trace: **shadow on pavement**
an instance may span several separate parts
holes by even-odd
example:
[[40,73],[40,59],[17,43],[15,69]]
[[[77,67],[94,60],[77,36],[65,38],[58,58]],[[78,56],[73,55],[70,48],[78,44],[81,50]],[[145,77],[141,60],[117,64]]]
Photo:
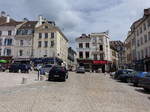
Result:
[[146,91],[142,88],[139,88],[135,89],[135,91],[146,94],[150,94],[150,91]]
[[48,82],[64,82],[66,81],[58,80],[45,80]]

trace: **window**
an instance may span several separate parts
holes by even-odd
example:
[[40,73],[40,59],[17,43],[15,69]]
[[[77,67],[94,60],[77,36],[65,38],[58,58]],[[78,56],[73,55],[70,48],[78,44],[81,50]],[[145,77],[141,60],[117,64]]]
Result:
[[39,39],[43,38],[42,37],[42,33],[39,33]]
[[89,48],[89,43],[86,43],[86,48]]
[[149,58],[150,56],[150,46],[149,48]]
[[143,37],[141,37],[141,46],[143,43]]
[[81,43],[79,43],[79,48],[83,48],[83,44]]
[[144,35],[145,43],[147,42],[147,35]]
[[23,46],[24,45],[24,41],[22,40],[20,40],[20,46]]
[[48,33],[45,33],[45,38],[48,38]]
[[44,47],[48,47],[48,41],[45,41],[44,43]]
[[137,45],[139,48],[140,44],[140,40],[137,40]]
[[85,52],[86,59],[87,58],[89,58],[89,52]]
[[12,31],[10,29],[8,32],[8,35],[12,35]]
[[137,36],[139,36],[139,30],[137,28]]
[[23,50],[19,50],[19,56],[23,56]]
[[145,48],[145,57],[148,57],[148,48]]
[[140,29],[140,33],[142,33],[142,26]]
[[94,54],[94,60],[97,60],[97,54]]
[[0,37],[2,35],[2,31],[0,31]]
[[54,38],[54,32],[51,32],[51,38]]
[[12,45],[12,39],[5,39],[4,44],[5,46],[9,46]]
[[79,58],[83,58],[83,52],[79,52]]
[[104,55],[102,54],[100,54],[100,60],[104,60]]
[[146,24],[144,22],[143,26],[145,32],[146,29]]
[[38,47],[41,47],[42,46],[42,42],[40,40],[38,43]]
[[102,52],[103,50],[103,45],[100,45],[99,48]]
[[48,29],[48,26],[45,26],[45,29]]
[[138,60],[142,59],[141,58],[140,52],[138,52]]
[[51,47],[54,47],[54,41],[51,41]]
[[141,50],[141,56],[142,60],[144,57],[144,52],[145,51]]
[[148,19],[147,24],[148,27],[150,27],[150,19]]
[[7,56],[11,56],[11,49],[4,49],[4,55]]
[[0,57],[2,54],[2,49],[0,49]]
[[0,46],[4,45],[2,43],[2,39],[0,39]]
[[148,32],[148,38],[150,42],[150,32]]

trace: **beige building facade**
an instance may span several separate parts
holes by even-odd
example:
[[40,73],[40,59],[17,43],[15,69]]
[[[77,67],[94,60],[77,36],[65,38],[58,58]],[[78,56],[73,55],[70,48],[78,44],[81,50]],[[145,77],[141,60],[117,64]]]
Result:
[[130,48],[128,47],[130,49],[131,59],[133,64],[134,62],[134,68],[139,71],[150,71],[150,9],[146,9],[145,8],[143,17],[133,23],[131,27],[131,33],[126,40],[126,41],[129,40],[128,42],[125,43],[129,43],[130,42],[131,47]]
[[34,58],[43,58],[41,57],[50,58],[57,58],[62,60],[63,62],[63,64],[67,65],[68,49],[68,40],[65,36],[57,26],[56,27],[54,22],[45,21],[43,22],[42,23],[37,25],[35,29],[33,44],[33,52],[34,50],[33,54]]

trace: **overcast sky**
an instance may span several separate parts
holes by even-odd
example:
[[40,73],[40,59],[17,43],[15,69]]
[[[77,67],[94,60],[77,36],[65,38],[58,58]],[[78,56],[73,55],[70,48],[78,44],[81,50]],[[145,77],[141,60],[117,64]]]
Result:
[[74,46],[74,39],[79,36],[83,33],[87,33],[88,34],[92,32],[103,32],[109,29],[109,33],[111,40],[121,40],[123,41],[126,37],[127,33],[130,28],[131,24],[136,20],[143,16],[143,9],[148,8],[150,8],[150,0],[0,0],[0,10],[5,12],[9,14],[12,18],[19,20],[21,20],[26,17],[30,20],[37,20],[37,15],[42,15],[50,20],[55,21],[57,26],[58,26],[63,30],[64,34],[68,37],[71,42],[71,45]]

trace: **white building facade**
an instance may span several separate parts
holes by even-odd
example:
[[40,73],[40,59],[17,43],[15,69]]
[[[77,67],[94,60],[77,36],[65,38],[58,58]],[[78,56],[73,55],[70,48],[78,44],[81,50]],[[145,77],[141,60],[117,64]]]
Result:
[[109,71],[110,67],[109,68],[109,63],[111,63],[111,54],[109,42],[109,37],[107,33],[105,32],[101,32],[103,33],[92,33],[88,35],[84,34],[83,34],[79,37],[76,39],[77,45],[77,52],[78,60],[77,58],[78,64],[79,66],[83,66],[85,67],[87,71],[97,71],[98,69],[102,69],[103,72],[108,71]]

